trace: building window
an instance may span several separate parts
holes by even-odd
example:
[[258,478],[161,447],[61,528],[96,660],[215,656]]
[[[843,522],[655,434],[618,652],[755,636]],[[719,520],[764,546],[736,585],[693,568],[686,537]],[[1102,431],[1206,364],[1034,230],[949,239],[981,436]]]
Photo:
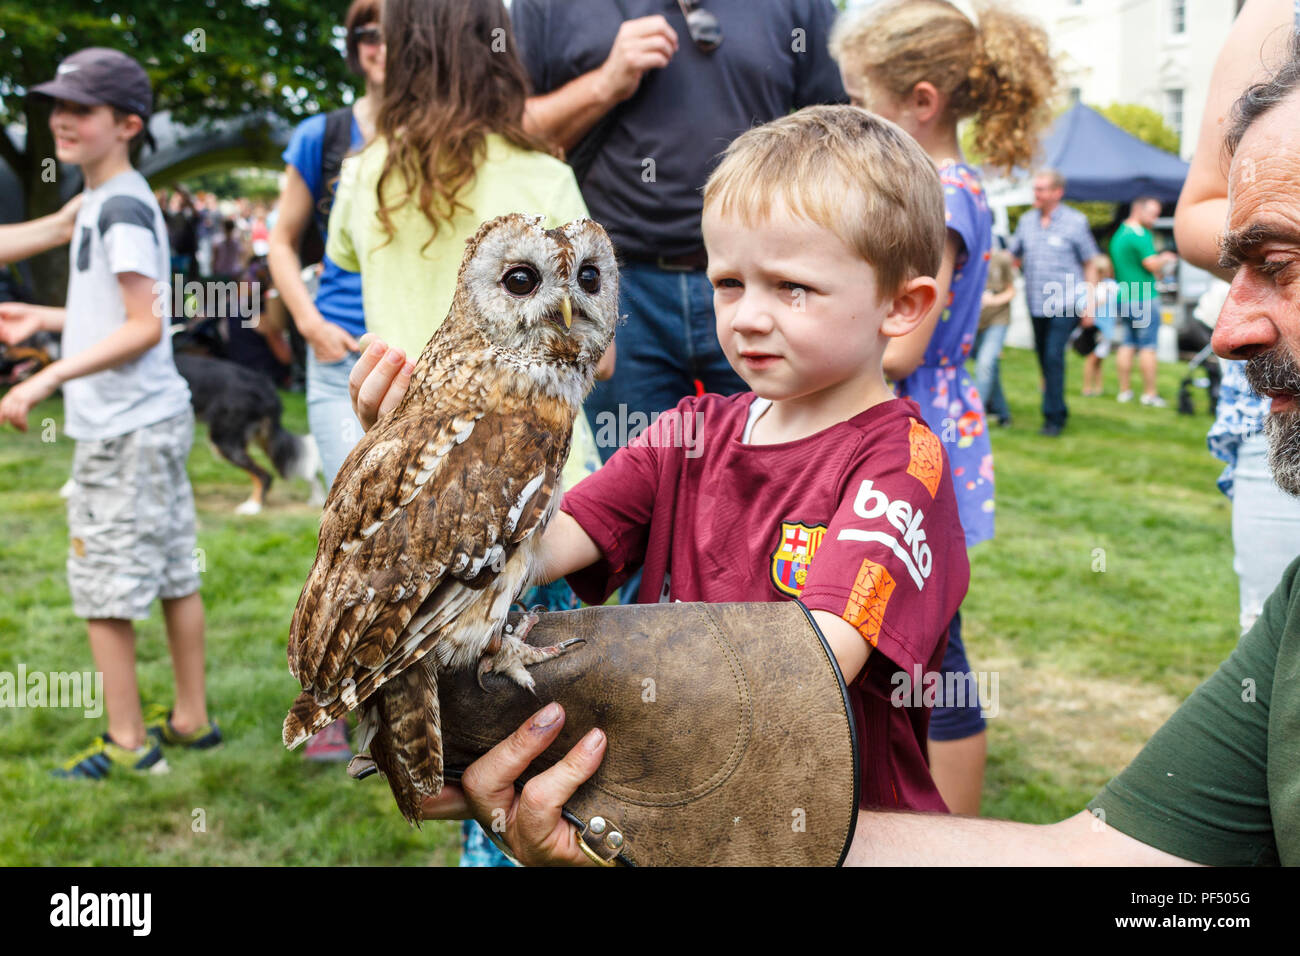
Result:
[[1167,124],[1177,135],[1181,144],[1183,133],[1183,99],[1184,91],[1180,89],[1170,89],[1165,91],[1165,120]]
[[1171,14],[1170,29],[1172,34],[1177,35],[1181,35],[1185,33],[1186,23],[1186,0],[1171,0]]

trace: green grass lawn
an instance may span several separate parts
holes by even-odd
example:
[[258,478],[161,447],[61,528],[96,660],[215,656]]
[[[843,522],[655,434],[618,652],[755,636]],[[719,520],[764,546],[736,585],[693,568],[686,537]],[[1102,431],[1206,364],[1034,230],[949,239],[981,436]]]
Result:
[[[994,433],[998,513],[997,538],[972,551],[972,584],[962,615],[972,666],[998,676],[998,715],[991,720],[985,814],[1046,823],[1077,811],[1235,645],[1237,612],[1228,502],[1213,486],[1219,467],[1203,444],[1210,418],[1116,403],[1113,366],[1106,398],[1071,398],[1072,425],[1058,441],[1038,437],[1037,372],[1030,352],[1007,351],[1003,373],[1016,424]],[[7,864],[452,864],[459,843],[454,824],[429,823],[419,832],[402,822],[382,781],[350,781],[339,766],[310,766],[280,745],[280,721],[299,687],[287,671],[285,647],[291,613],[314,555],[317,520],[305,483],[277,482],[260,517],[232,514],[249,490],[243,473],[214,457],[201,433],[188,464],[198,506],[208,637],[210,706],[228,738],[225,746],[207,755],[168,751],[169,776],[78,784],[51,779],[49,768],[86,744],[103,725],[69,709],[4,709],[0,716],[0,861]],[[73,616],[65,583],[66,521],[58,490],[70,472],[73,443],[61,435],[62,406],[54,399],[35,410],[30,434],[0,433],[0,672],[90,670],[84,623]],[[171,676],[160,612],[139,626],[139,678],[146,703],[170,703]],[[303,397],[285,395],[287,427],[306,431]],[[1162,392],[1172,400],[1181,365],[1161,368]],[[40,421],[56,421],[58,440],[42,442]],[[1071,354],[1070,389],[1081,381],[1076,357]]]

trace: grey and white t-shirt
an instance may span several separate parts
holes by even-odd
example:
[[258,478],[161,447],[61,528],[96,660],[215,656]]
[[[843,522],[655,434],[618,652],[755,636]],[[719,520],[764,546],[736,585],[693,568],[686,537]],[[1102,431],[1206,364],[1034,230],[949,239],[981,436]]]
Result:
[[154,279],[161,296],[154,304],[163,333],[159,343],[137,358],[120,366],[68,381],[63,385],[67,435],[80,440],[102,440],[126,434],[181,414],[190,404],[189,388],[174,366],[169,329],[171,312],[170,248],[162,214],[144,177],[134,169],[115,176],[85,193],[70,248],[70,274],[62,345],[64,357],[75,355],[98,343],[124,324],[127,314],[116,275],[130,271]]

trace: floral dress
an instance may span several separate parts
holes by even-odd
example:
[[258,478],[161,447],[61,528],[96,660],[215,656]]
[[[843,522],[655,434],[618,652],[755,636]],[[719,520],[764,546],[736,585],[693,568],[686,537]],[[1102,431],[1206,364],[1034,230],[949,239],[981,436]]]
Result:
[[895,385],[897,395],[912,398],[921,409],[928,425],[944,444],[951,465],[959,511],[968,547],[994,537],[994,470],[985,412],[979,393],[965,367],[977,329],[992,240],[992,216],[979,174],[964,164],[948,162],[939,167],[945,203],[947,229],[958,237],[959,246],[946,304],[935,327],[920,367]]

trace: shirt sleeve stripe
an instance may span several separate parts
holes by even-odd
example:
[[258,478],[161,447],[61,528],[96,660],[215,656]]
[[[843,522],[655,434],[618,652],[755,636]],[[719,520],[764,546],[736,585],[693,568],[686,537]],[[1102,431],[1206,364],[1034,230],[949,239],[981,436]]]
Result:
[[103,204],[98,221],[99,232],[102,237],[114,224],[125,224],[136,225],[146,229],[157,244],[157,237],[154,229],[155,223],[152,209],[141,200],[132,196],[119,195],[108,198]]

